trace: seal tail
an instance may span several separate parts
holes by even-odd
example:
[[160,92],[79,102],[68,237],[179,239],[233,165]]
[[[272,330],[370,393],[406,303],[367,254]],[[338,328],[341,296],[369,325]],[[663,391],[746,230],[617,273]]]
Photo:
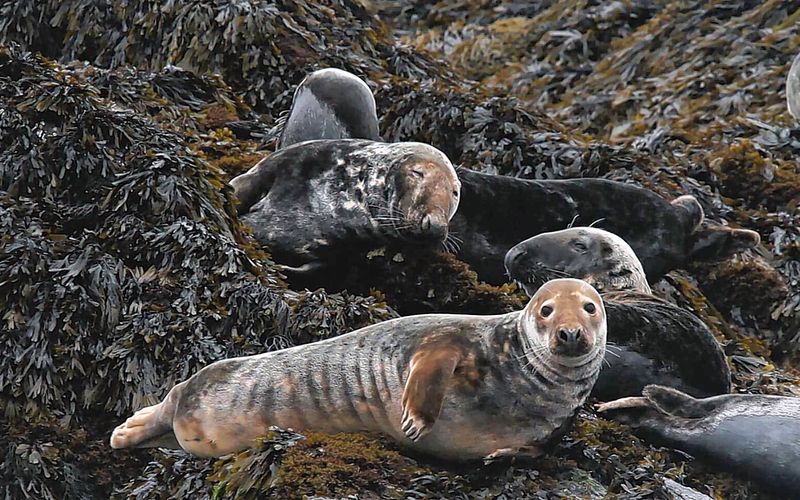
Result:
[[177,397],[183,384],[179,384],[173,388],[161,403],[141,409],[113,430],[110,440],[110,444],[113,449],[130,448],[163,447],[181,449],[173,430],[173,418],[175,414]]

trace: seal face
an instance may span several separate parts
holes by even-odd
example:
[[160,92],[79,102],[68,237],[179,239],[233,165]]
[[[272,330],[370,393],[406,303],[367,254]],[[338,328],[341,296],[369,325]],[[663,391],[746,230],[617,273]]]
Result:
[[631,247],[620,237],[602,229],[591,227],[578,227],[558,231],[539,234],[520,243],[511,248],[505,257],[505,266],[510,278],[522,284],[528,294],[532,295],[539,286],[550,279],[567,276],[578,278],[588,282],[600,292],[629,290],[647,294],[651,293],[642,265]]
[[405,243],[438,244],[444,242],[448,234],[448,224],[460,202],[460,182],[451,163],[441,151],[426,144],[410,142],[390,144],[364,140],[310,140],[279,150],[230,182],[241,202],[239,209],[242,219],[253,228],[255,237],[269,249],[277,262],[293,266],[334,259],[337,254],[347,253],[396,241]]
[[548,282],[522,311],[496,316],[436,315],[411,316],[380,323],[332,339],[264,354],[215,362],[173,388],[161,403],[139,411],[115,429],[110,440],[113,448],[161,446],[178,447],[197,455],[215,456],[246,448],[271,426],[331,433],[367,431],[384,432],[402,445],[416,451],[451,460],[494,459],[508,455],[534,455],[565,431],[578,407],[582,406],[599,372],[605,348],[606,329],[604,304],[598,293],[583,281],[567,279]]
[[316,71],[306,76],[295,91],[289,116],[279,140],[279,148],[314,139],[335,139],[360,138],[380,140],[376,115],[375,99],[369,87],[360,79],[351,73],[335,68],[329,68]]
[[799,498],[797,487],[800,477],[800,398],[749,394],[730,394],[698,399],[669,387],[650,385],[643,390],[642,397],[629,397],[599,405],[597,411],[612,412],[613,418],[634,427],[637,432],[657,442],[685,451],[708,461],[715,466],[757,482],[760,486],[779,494],[783,498]]

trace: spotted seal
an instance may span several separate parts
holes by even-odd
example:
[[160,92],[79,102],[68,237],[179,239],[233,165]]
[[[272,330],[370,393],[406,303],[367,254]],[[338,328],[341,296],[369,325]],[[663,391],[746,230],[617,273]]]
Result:
[[267,247],[276,261],[297,271],[335,261],[338,256],[392,242],[439,244],[446,239],[450,220],[458,207],[460,198],[460,182],[451,163],[441,151],[429,145],[414,142],[384,143],[366,140],[345,139],[307,141],[279,150],[230,182],[240,202],[239,209],[242,220],[253,228],[255,238]]
[[656,442],[688,452],[716,466],[753,481],[785,498],[800,498],[800,398],[749,394],[730,394],[698,399],[670,387],[653,385],[645,387],[641,397],[630,397],[598,405],[598,412],[613,412],[614,418],[634,427],[636,432]]
[[380,323],[332,339],[259,355],[222,360],[208,366],[173,388],[161,403],[140,410],[113,431],[110,442],[113,448],[160,446],[177,446],[196,455],[215,456],[246,448],[271,426],[331,433],[369,431],[385,433],[412,450],[449,460],[490,459],[513,455],[537,455],[552,440],[561,435],[589,393],[597,377],[605,350],[606,324],[602,297],[589,285],[579,280],[563,279],[547,282],[521,311],[492,316],[442,315],[409,316]]
[[[532,236],[565,228],[578,216],[582,222],[604,219],[603,227],[628,242],[640,259],[649,282],[655,282],[672,269],[679,268],[693,261],[712,261],[721,260],[758,244],[759,235],[753,231],[733,228],[706,221],[700,204],[690,195],[681,196],[670,202],[649,190],[632,185],[603,179],[527,180],[460,169],[458,175],[461,182],[461,205],[449,224],[454,239],[463,240],[456,255],[471,266],[482,280],[495,284],[505,283],[504,258],[510,247]],[[280,140],[282,148],[309,139],[337,139],[354,133],[350,136],[379,141],[377,114],[366,105],[356,113],[342,111],[337,102],[368,102],[375,99],[366,85],[340,83],[340,78],[326,80],[327,95],[322,106],[293,106],[285,126],[294,131]],[[296,126],[309,124],[308,113],[316,113],[312,126]],[[316,124],[339,124],[333,130]]]
[[587,281],[603,294],[608,318],[609,346],[606,355],[606,364],[592,392],[593,396],[605,400],[639,394],[647,384],[671,385],[695,396],[707,396],[728,393],[731,387],[731,375],[722,348],[706,325],[691,312],[651,295],[643,269],[633,249],[617,235],[601,229],[590,227],[578,227],[559,231],[540,234],[513,247],[504,258],[509,277],[523,286],[531,297],[544,282],[557,277],[571,277]]

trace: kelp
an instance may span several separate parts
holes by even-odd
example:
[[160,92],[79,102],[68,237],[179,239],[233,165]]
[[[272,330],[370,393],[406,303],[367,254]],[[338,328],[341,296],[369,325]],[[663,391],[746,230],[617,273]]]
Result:
[[670,198],[689,192],[699,198],[708,218],[758,230],[765,247],[732,261],[672,273],[654,289],[658,295],[697,314],[723,343],[738,392],[798,394],[795,365],[800,356],[800,244],[796,159],[800,136],[784,112],[783,78],[797,48],[796,3],[561,2],[473,1],[456,2],[326,1],[161,2],[97,0],[43,1],[8,0],[0,10],[0,120],[0,300],[4,322],[0,335],[0,397],[6,410],[0,420],[1,486],[5,496],[46,498],[159,497],[205,498],[309,495],[470,498],[480,496],[670,498],[682,484],[713,496],[753,498],[757,490],[683,455],[644,444],[623,427],[594,416],[589,405],[551,455],[530,463],[457,466],[409,456],[384,439],[308,435],[276,430],[258,447],[220,460],[198,459],[177,451],[113,451],[106,445],[111,428],[130,412],[158,400],[170,386],[213,360],[323,339],[400,314],[431,312],[499,313],[519,307],[525,300],[512,286],[488,287],[453,256],[383,248],[352,260],[357,272],[324,289],[304,289],[285,276],[235,216],[235,201],[225,183],[271,152],[296,84],[314,68],[337,66],[364,78],[376,94],[382,134],[387,140],[422,140],[441,148],[459,167],[530,178],[601,177],[639,184]]

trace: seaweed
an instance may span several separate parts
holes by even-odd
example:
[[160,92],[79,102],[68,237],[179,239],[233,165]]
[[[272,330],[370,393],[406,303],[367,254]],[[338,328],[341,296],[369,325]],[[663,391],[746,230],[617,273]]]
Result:
[[375,91],[383,136],[388,140],[420,140],[441,148],[459,167],[530,178],[601,177],[638,184],[667,197],[693,193],[711,220],[756,229],[763,247],[731,261],[674,272],[654,287],[659,296],[700,316],[725,347],[737,391],[797,395],[800,352],[800,172],[797,167],[800,133],[785,110],[784,79],[798,46],[800,2],[623,2],[480,0],[458,2],[324,1],[161,2],[98,0],[10,0],[0,4],[0,328],[0,453],[0,490],[5,496],[47,498],[157,497],[210,498],[305,494],[467,498],[483,496],[669,498],[676,482],[717,497],[753,498],[756,489],[673,451],[652,447],[617,424],[596,418],[588,407],[550,455],[532,463],[457,466],[409,456],[384,439],[271,432],[259,447],[219,460],[194,458],[180,451],[113,451],[106,446],[109,430],[126,414],[158,399],[175,383],[212,361],[323,339],[400,314],[427,312],[497,313],[519,308],[526,300],[512,285],[493,287],[480,283],[469,268],[449,254],[388,248],[353,257],[350,274],[334,277],[325,289],[307,290],[284,275],[236,217],[235,200],[225,183],[273,150],[296,84],[311,70],[334,65],[359,75]]

